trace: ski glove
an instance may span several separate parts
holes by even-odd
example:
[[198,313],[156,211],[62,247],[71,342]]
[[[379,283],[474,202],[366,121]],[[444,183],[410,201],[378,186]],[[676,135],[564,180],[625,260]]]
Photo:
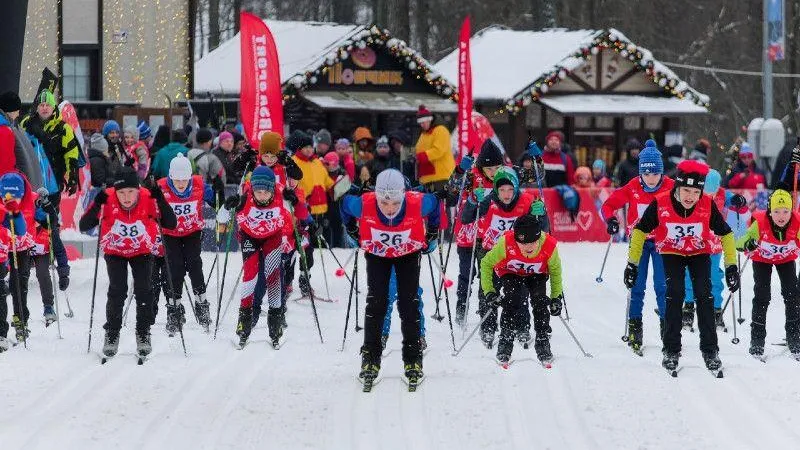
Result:
[[725,275],[726,283],[730,292],[733,293],[739,289],[740,285],[740,277],[737,265],[731,265],[726,268]]
[[437,247],[438,243],[438,233],[428,232],[426,235],[427,248],[422,250],[422,254],[429,254],[434,251]]
[[796,164],[800,164],[800,146],[797,146],[793,148],[791,155],[791,162]]
[[474,203],[479,204],[483,201],[486,196],[486,191],[489,191],[489,189],[481,188],[479,188],[474,191],[472,200],[475,200]]
[[545,213],[545,206],[544,202],[540,199],[541,200],[536,200],[531,206],[530,210],[530,214],[534,216],[543,216]]
[[284,166],[288,165],[290,162],[291,157],[287,151],[283,150],[278,153],[277,156],[278,163]]
[[354,221],[345,226],[347,236],[348,244],[354,248],[358,248],[360,239],[358,224]]
[[104,189],[100,189],[94,198],[93,203],[99,206],[102,205],[106,203],[108,199],[108,195]]
[[237,194],[234,194],[227,198],[224,203],[224,207],[229,210],[238,210],[244,206],[244,202],[245,198]]
[[742,248],[746,251],[750,252],[755,251],[758,247],[757,243],[752,238],[747,240],[746,240]]
[[296,193],[293,189],[284,189],[283,192],[283,198],[287,201],[294,207],[298,204],[299,200]]
[[79,184],[79,178],[77,165],[73,161],[69,165],[69,172],[68,179],[66,185],[68,194],[71,196],[76,194],[78,190]]
[[606,221],[607,227],[607,233],[610,235],[614,235],[618,233],[619,231],[619,222],[617,218],[615,217],[611,217]]
[[731,197],[730,202],[731,206],[735,208],[736,209],[740,209],[747,205],[746,204],[746,199],[740,194],[735,194]]
[[464,172],[470,171],[472,168],[474,163],[474,159],[470,156],[465,156],[462,157],[462,158],[459,165],[459,168]]
[[550,302],[548,306],[549,310],[551,316],[560,316],[563,306],[563,294],[557,297],[550,299]]
[[52,215],[56,213],[56,210],[54,206],[47,196],[39,196],[35,202],[37,206],[43,210],[46,214]]
[[629,262],[626,267],[624,271],[624,282],[627,288],[630,289],[635,285],[636,280],[638,276],[638,265]]
[[528,144],[527,148],[527,152],[531,157],[536,158],[541,158],[542,154],[542,150],[541,150],[536,142],[532,141]]
[[500,306],[501,302],[501,298],[497,292],[491,292],[486,294],[485,293],[484,299],[485,298],[486,305],[491,308],[495,308]]

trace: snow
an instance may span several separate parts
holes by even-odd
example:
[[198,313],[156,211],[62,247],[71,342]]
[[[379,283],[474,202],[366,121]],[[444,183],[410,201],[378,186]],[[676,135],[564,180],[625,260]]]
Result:
[[[336,266],[329,254],[324,255],[330,288],[339,303],[317,303],[325,344],[320,343],[308,304],[289,303],[287,341],[282,350],[274,351],[266,343],[265,317],[253,333],[251,345],[241,352],[233,349],[236,302],[222,321],[217,341],[202,333],[189,310],[185,332],[189,358],[183,357],[179,338],[165,337],[163,299],[153,335],[154,355],[143,367],[135,366],[132,321],[123,330],[119,356],[103,367],[98,363],[107,281],[101,258],[92,353],[86,354],[93,259],[78,260],[72,269],[70,299],[76,317],[62,320],[63,341],[57,338],[56,325],[43,329],[39,290],[33,276],[29,297],[32,333],[27,351],[19,346],[0,356],[0,431],[4,448],[70,448],[317,449],[370,449],[687,448],[794,448],[800,436],[796,411],[800,396],[797,363],[781,353],[786,347],[766,346],[771,358],[766,365],[747,356],[752,275],[749,268],[743,278],[744,316],[749,320],[737,330],[742,343],[731,345],[732,333],[718,333],[726,379],[713,379],[703,367],[696,334],[684,333],[683,370],[677,379],[670,378],[660,366],[657,321],[652,293],[645,300],[645,357],[636,357],[620,340],[624,324],[626,290],[622,283],[626,244],[612,244],[603,284],[595,282],[606,244],[559,244],[565,268],[565,292],[571,327],[594,358],[583,357],[557,318],[552,319],[555,366],[548,372],[532,361],[533,350],[514,349],[515,364],[507,371],[498,368],[477,340],[470,342],[460,356],[453,357],[447,320],[439,324],[428,317],[435,311],[426,263],[421,277],[430,350],[424,362],[427,379],[417,393],[407,393],[401,378],[399,319],[395,316],[388,347],[395,350],[383,361],[381,383],[365,395],[356,380],[360,362],[358,351],[364,333],[353,332],[355,316],[351,314],[344,353],[340,351],[349,283],[330,275]],[[784,315],[779,283],[773,279],[767,343],[782,340]],[[322,265],[317,252],[311,281],[319,294],[325,295]],[[225,293],[230,292],[242,260],[238,254],[231,254]],[[365,279],[362,272],[359,323],[363,325]],[[454,250],[447,272],[455,280],[458,263]],[[335,251],[342,262],[350,255],[348,250]],[[470,329],[478,323],[477,315],[470,313]],[[213,254],[203,254],[207,271]],[[462,331],[456,330],[456,344],[462,343]],[[212,276],[210,298],[216,289]],[[449,294],[454,305],[455,288]]]
[[437,95],[424,93],[349,91],[308,91],[300,94],[305,98],[320,107],[326,110],[342,109],[349,110],[363,110],[401,112],[416,112],[420,104],[424,104],[429,110],[438,113],[455,113],[457,109],[456,103]]
[[[504,101],[510,99],[542,75],[555,69],[557,65],[574,67],[583,63],[583,59],[570,57],[580,48],[591,45],[593,39],[602,32],[594,30],[578,30],[550,29],[542,31],[516,31],[495,27],[491,27],[471,36],[470,45],[473,80],[473,100]],[[458,50],[456,49],[433,66],[447,79],[458,80]]]
[[596,95],[586,94],[549,95],[539,100],[543,104],[566,115],[589,114],[605,114],[622,115],[653,114],[661,116],[693,114],[703,114],[708,113],[706,109],[688,100],[674,97],[657,97],[637,95],[601,94]]
[[[281,83],[283,84],[297,74],[316,69],[315,62],[324,57],[342,41],[363,29],[363,26],[348,24],[344,25],[328,23],[265,20],[276,42],[280,63]],[[234,37],[224,42],[218,47],[195,62],[194,79],[194,88],[197,93],[213,92],[219,94],[238,94],[240,87],[241,62],[240,47],[240,35],[238,32]]]

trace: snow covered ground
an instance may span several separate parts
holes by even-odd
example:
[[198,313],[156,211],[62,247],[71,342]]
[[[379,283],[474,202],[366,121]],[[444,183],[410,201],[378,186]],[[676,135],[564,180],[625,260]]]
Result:
[[[766,365],[747,356],[752,278],[749,268],[743,276],[745,325],[739,328],[740,345],[731,344],[732,332],[720,335],[721,358],[726,369],[725,380],[713,379],[703,367],[697,335],[684,333],[684,371],[674,380],[661,368],[657,320],[652,295],[645,300],[645,358],[636,357],[620,340],[624,324],[625,290],[621,280],[626,248],[623,244],[613,245],[603,284],[595,283],[605,248],[604,244],[562,244],[566,299],[574,331],[594,357],[585,359],[557,319],[552,320],[555,367],[547,371],[535,362],[533,350],[514,349],[517,362],[507,372],[499,368],[477,340],[470,342],[461,356],[453,358],[448,324],[427,319],[429,352],[425,359],[426,381],[417,393],[406,393],[399,350],[391,353],[382,364],[383,381],[369,394],[362,393],[356,378],[360,362],[358,350],[364,334],[354,332],[352,315],[345,352],[340,352],[349,283],[332,276],[335,266],[330,254],[325,256],[332,294],[341,301],[317,306],[326,343],[320,344],[308,304],[289,304],[287,342],[279,352],[267,345],[266,320],[261,321],[245,351],[233,350],[236,300],[225,318],[216,341],[201,332],[189,311],[185,335],[190,357],[184,358],[178,338],[168,338],[163,331],[163,308],[153,332],[154,355],[143,367],[135,365],[133,328],[124,328],[119,357],[102,367],[98,361],[107,284],[104,268],[100,268],[92,353],[86,354],[93,259],[82,260],[73,266],[70,298],[76,317],[62,320],[63,341],[58,339],[55,325],[44,329],[37,283],[31,282],[32,334],[27,351],[18,346],[0,357],[0,437],[4,448],[46,449],[53,448],[329,449],[660,448],[794,448],[800,437],[798,363],[781,353],[786,347],[766,346],[773,358]],[[767,343],[783,340],[783,307],[775,276]],[[425,264],[422,278],[428,318],[435,309]],[[226,291],[232,287],[242,259],[231,254]],[[311,283],[323,294],[322,266],[317,258]],[[400,349],[398,321],[387,347]],[[458,267],[454,251],[448,273],[455,280]],[[206,271],[214,255],[205,253]],[[479,318],[471,313],[470,330]],[[349,252],[336,251],[343,262]],[[460,345],[463,334],[457,329],[456,342]],[[364,293],[360,301],[362,322]]]

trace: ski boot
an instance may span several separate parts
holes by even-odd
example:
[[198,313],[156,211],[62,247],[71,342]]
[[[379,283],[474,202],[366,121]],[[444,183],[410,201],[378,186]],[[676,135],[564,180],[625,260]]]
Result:
[[199,324],[204,328],[206,332],[209,332],[210,327],[211,323],[210,312],[210,305],[207,299],[206,299],[206,293],[197,294],[197,300],[195,304],[195,310]]
[[44,310],[43,314],[45,322],[45,326],[47,327],[57,320],[57,316],[54,309],[53,305],[44,305]]
[[711,352],[703,352],[702,356],[707,369],[713,373],[717,378],[722,378],[722,370],[721,372],[722,363],[718,355],[718,351]]
[[505,337],[501,333],[501,337],[498,343],[497,350],[496,358],[498,363],[502,367],[507,369],[510,363],[514,343],[513,338],[509,339]]
[[107,330],[105,334],[104,343],[102,350],[103,355],[109,358],[113,357],[117,354],[119,345],[119,331],[109,331]]
[[363,392],[370,392],[374,383],[378,376],[380,368],[380,358],[375,359],[368,351],[362,349],[362,361],[361,370],[358,376],[359,380],[363,385]]
[[0,336],[0,353],[2,353],[6,351],[11,347],[11,343],[6,337],[2,336]]
[[280,339],[283,335],[282,318],[282,310],[279,306],[278,308],[269,308],[267,318],[269,334],[273,348],[279,349],[281,345]]
[[389,336],[390,335],[382,335],[381,338],[381,348],[382,352],[385,351]]
[[183,305],[176,300],[176,304],[171,304],[168,302],[166,306],[167,312],[166,311],[167,320],[165,328],[169,336],[172,337],[181,330],[182,326],[185,322],[185,310]]
[[675,372],[678,367],[680,353],[676,352],[672,352],[664,350],[663,352],[662,367],[669,371],[674,373],[673,377],[678,375]]
[[30,331],[27,326],[27,323],[22,322],[17,315],[13,315],[11,325],[15,330],[16,338],[18,342],[22,343],[26,341],[30,333]]
[[424,375],[422,365],[422,357],[416,358],[404,364],[404,372],[405,380],[408,385],[408,391],[412,392],[416,391],[417,387],[422,381],[424,379]]
[[758,341],[751,338],[751,343],[749,349],[749,354],[755,358],[761,360],[763,363],[764,359],[765,346],[763,341]]
[[665,324],[665,319],[659,319],[660,331],[660,336],[663,342],[663,339],[665,331],[665,327],[666,323]]
[[426,337],[424,336],[420,336],[419,341],[419,346],[420,352],[424,352],[427,348],[427,344]]
[[524,349],[528,349],[532,340],[532,336],[528,330],[522,330],[517,333],[516,337],[518,341],[523,347]]
[[252,308],[246,308],[240,307],[239,312],[239,317],[236,332],[240,339],[239,341],[238,348],[241,349],[245,346],[252,330],[253,314]]
[[794,323],[787,328],[791,329],[787,332],[787,336],[786,340],[788,349],[791,355],[795,360],[800,361],[800,330],[797,330]]
[[714,308],[714,312],[715,324],[717,328],[720,328],[727,332],[727,328],[723,318],[723,312],[721,308]]
[[487,349],[491,349],[493,348],[495,333],[491,331],[487,331],[481,330],[480,332],[481,340],[483,344]]
[[288,325],[286,319],[286,314],[287,308],[285,303],[281,306],[282,312],[281,316],[282,318],[282,326],[284,329],[288,328]]
[[309,278],[303,274],[299,274],[298,280],[302,297],[311,298],[313,294],[313,290],[311,287]]
[[465,305],[464,305],[459,302],[456,307],[455,324],[459,326],[459,327],[463,327],[464,326],[466,322],[465,317]]
[[695,313],[695,305],[692,301],[692,303],[684,303],[682,310],[682,327],[694,332],[693,324]]
[[151,337],[149,329],[143,330],[137,330],[136,333],[137,355],[140,357],[147,357],[152,351]]
[[549,337],[537,337],[534,342],[534,349],[540,362],[544,363],[548,363],[552,361],[553,357],[550,346]]
[[628,345],[632,348],[633,352],[640,356],[643,356],[642,346],[643,344],[643,329],[642,318],[630,318],[629,323]]

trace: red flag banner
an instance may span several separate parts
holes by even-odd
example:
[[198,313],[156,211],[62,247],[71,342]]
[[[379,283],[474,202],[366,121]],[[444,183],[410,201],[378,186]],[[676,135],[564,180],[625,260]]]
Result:
[[472,121],[471,115],[473,107],[472,90],[472,79],[470,49],[470,18],[468,15],[463,21],[460,33],[459,42],[458,77],[458,128],[459,132],[458,141],[458,149],[459,159],[470,152],[474,144]]
[[252,148],[258,148],[261,136],[264,132],[272,131],[283,135],[283,110],[279,61],[274,38],[263,20],[251,13],[242,12],[240,16],[241,63],[240,103],[242,122]]

